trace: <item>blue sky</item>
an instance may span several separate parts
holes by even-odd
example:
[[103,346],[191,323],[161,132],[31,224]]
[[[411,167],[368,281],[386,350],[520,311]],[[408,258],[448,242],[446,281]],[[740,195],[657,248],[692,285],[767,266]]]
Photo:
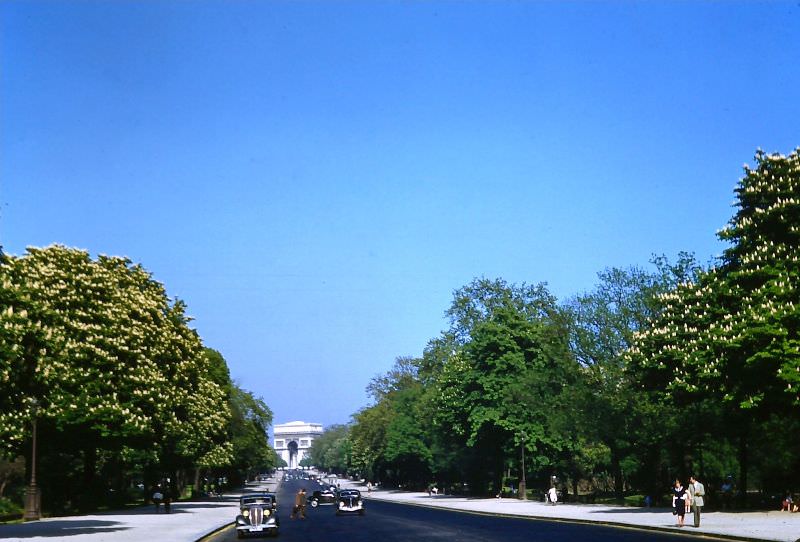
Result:
[[693,251],[704,262],[723,250],[714,233],[731,217],[734,185],[757,148],[785,153],[800,145],[800,8],[796,2],[394,2],[4,1],[0,6],[0,242],[10,254],[56,242],[106,254],[125,255],[142,264],[187,304],[205,344],[222,352],[239,384],[265,398],[279,423],[298,419],[326,424],[344,422],[368,401],[363,390],[371,377],[388,369],[398,355],[417,355],[447,324],[443,317],[454,290],[480,276],[547,284],[561,300],[593,287],[597,272],[608,266],[646,265],[651,255]]

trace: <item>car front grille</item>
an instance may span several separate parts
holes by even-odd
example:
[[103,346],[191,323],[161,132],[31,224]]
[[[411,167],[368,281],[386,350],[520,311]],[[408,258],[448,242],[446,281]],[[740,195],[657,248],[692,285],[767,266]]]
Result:
[[263,508],[256,506],[250,508],[250,521],[252,525],[260,525],[263,520]]

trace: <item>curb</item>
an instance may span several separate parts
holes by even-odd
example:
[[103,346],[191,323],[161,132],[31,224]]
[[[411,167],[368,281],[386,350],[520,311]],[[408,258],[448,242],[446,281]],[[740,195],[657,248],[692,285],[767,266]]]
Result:
[[[220,533],[225,530],[235,525],[235,521],[228,523],[224,524],[207,533],[201,537],[195,540],[194,542],[206,542],[206,540],[215,535]],[[282,479],[278,478],[274,492],[276,494],[281,485]]]
[[[680,536],[717,540],[727,540],[739,542],[775,542],[774,540],[742,536],[704,532],[683,531],[671,528],[596,520],[572,518],[557,518],[549,516],[525,515],[509,513],[497,513],[453,508],[422,503],[405,502],[377,497],[373,495],[366,498],[388,503],[456,512],[474,515],[520,519],[527,519],[533,521],[543,521],[574,524],[597,525],[634,530],[668,533]],[[799,538],[796,542],[800,542]]]
[[209,538],[233,526],[235,522],[230,522],[219,527],[207,533],[201,537],[195,540],[195,542],[205,542]]

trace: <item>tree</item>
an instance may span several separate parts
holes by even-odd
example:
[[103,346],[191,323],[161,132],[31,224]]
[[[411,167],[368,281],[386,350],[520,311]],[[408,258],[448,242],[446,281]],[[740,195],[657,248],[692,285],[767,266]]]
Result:
[[736,213],[726,228],[719,233],[720,238],[731,243],[717,267],[699,275],[697,281],[684,283],[661,297],[663,305],[651,328],[638,335],[628,355],[631,362],[641,372],[645,385],[666,390],[677,400],[687,403],[700,396],[714,397],[727,406],[730,418],[729,427],[735,428],[739,441],[739,460],[743,487],[747,488],[748,444],[754,418],[765,419],[780,410],[796,421],[796,405],[800,403],[800,306],[800,197],[800,157],[797,150],[787,156],[757,152],[755,168],[745,167],[745,174],[736,189]]
[[240,474],[237,478],[249,479],[251,474],[255,474],[260,471],[270,470],[276,466],[276,455],[268,443],[267,430],[272,422],[272,412],[261,398],[256,398],[253,394],[234,385],[231,390],[229,401],[232,414],[229,432],[229,437],[232,444],[232,460],[230,466]]
[[310,460],[311,464],[324,471],[333,472],[346,472],[350,466],[351,445],[350,440],[350,426],[346,425],[333,425],[325,429],[324,433],[313,440],[310,451]]
[[[580,449],[592,448],[592,443],[598,443],[608,450],[609,465],[614,481],[615,496],[622,499],[626,474],[621,467],[630,453],[640,457],[634,464],[642,465],[645,472],[655,472],[653,464],[647,464],[646,456],[656,456],[654,449],[643,455],[645,442],[660,446],[660,435],[666,423],[654,434],[644,434],[645,429],[654,429],[647,422],[653,415],[653,406],[647,395],[642,392],[629,371],[623,355],[632,344],[636,332],[647,328],[650,319],[656,315],[658,308],[657,296],[675,286],[678,282],[694,276],[700,269],[691,255],[682,253],[674,265],[664,257],[653,258],[656,270],[651,272],[635,267],[627,269],[611,268],[598,274],[599,283],[592,291],[576,296],[567,305],[571,327],[571,348],[581,366],[586,384],[570,404],[580,405],[568,416],[583,439],[588,439]],[[570,463],[576,474],[584,470],[585,460],[578,463]],[[604,454],[592,454],[596,459]],[[653,487],[659,482],[651,480]]]
[[378,480],[384,472],[386,440],[386,431],[393,414],[389,401],[381,401],[369,407],[364,408],[353,416],[354,420],[350,435],[352,445],[351,466],[357,471],[363,473],[367,479]]
[[[103,489],[96,481],[100,466],[110,473],[103,478],[122,484],[121,470],[125,461],[154,464],[169,470],[185,467],[203,456],[224,453],[228,410],[223,389],[208,376],[210,368],[197,333],[190,329],[183,302],[170,301],[163,286],[141,267],[124,258],[100,256],[94,261],[87,252],[56,245],[42,249],[30,248],[23,257],[4,257],[0,270],[4,326],[0,334],[0,349],[7,353],[0,362],[3,391],[0,408],[3,449],[6,456],[24,452],[33,400],[37,402],[43,464],[56,461],[60,468],[41,470],[72,478],[66,467],[77,459],[82,463],[81,481],[53,480],[41,475],[47,499],[59,499],[66,484],[83,489],[78,497],[87,509]],[[58,442],[58,448],[48,448],[45,443]]]
[[32,404],[30,398],[42,396],[43,377],[40,369],[40,360],[56,349],[51,334],[42,324],[44,308],[33,301],[25,285],[13,281],[13,269],[5,255],[0,263],[0,458],[14,458],[23,453],[23,446],[30,437]]
[[568,348],[567,333],[564,317],[543,284],[535,287],[508,285],[500,280],[480,279],[456,292],[453,304],[448,312],[452,323],[451,333],[458,345],[437,372],[436,383],[438,394],[435,424],[475,452],[471,459],[482,460],[482,464],[471,464],[466,472],[475,490],[481,491],[491,485],[497,490],[506,463],[515,459],[524,437],[531,470],[552,466],[569,445],[569,436],[556,432],[549,422],[563,392],[579,374]]

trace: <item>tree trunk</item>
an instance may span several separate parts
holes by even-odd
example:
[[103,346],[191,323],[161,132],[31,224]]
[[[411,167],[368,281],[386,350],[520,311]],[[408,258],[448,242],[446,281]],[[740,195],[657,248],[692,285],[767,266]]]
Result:
[[196,466],[194,475],[193,492],[193,497],[199,494],[201,489],[200,485],[201,475],[201,468]]
[[747,504],[748,472],[748,428],[746,423],[745,427],[740,437],[738,454],[739,458],[740,478],[738,501],[741,508],[746,508]]
[[83,474],[82,472],[83,484],[82,493],[84,497],[80,505],[82,509],[87,510],[93,509],[96,503],[95,473],[97,464],[97,450],[93,442],[84,449]]
[[619,450],[616,448],[611,448],[611,467],[614,480],[614,490],[615,498],[619,500],[623,499],[624,488],[623,487],[623,478],[621,466],[621,460]]

